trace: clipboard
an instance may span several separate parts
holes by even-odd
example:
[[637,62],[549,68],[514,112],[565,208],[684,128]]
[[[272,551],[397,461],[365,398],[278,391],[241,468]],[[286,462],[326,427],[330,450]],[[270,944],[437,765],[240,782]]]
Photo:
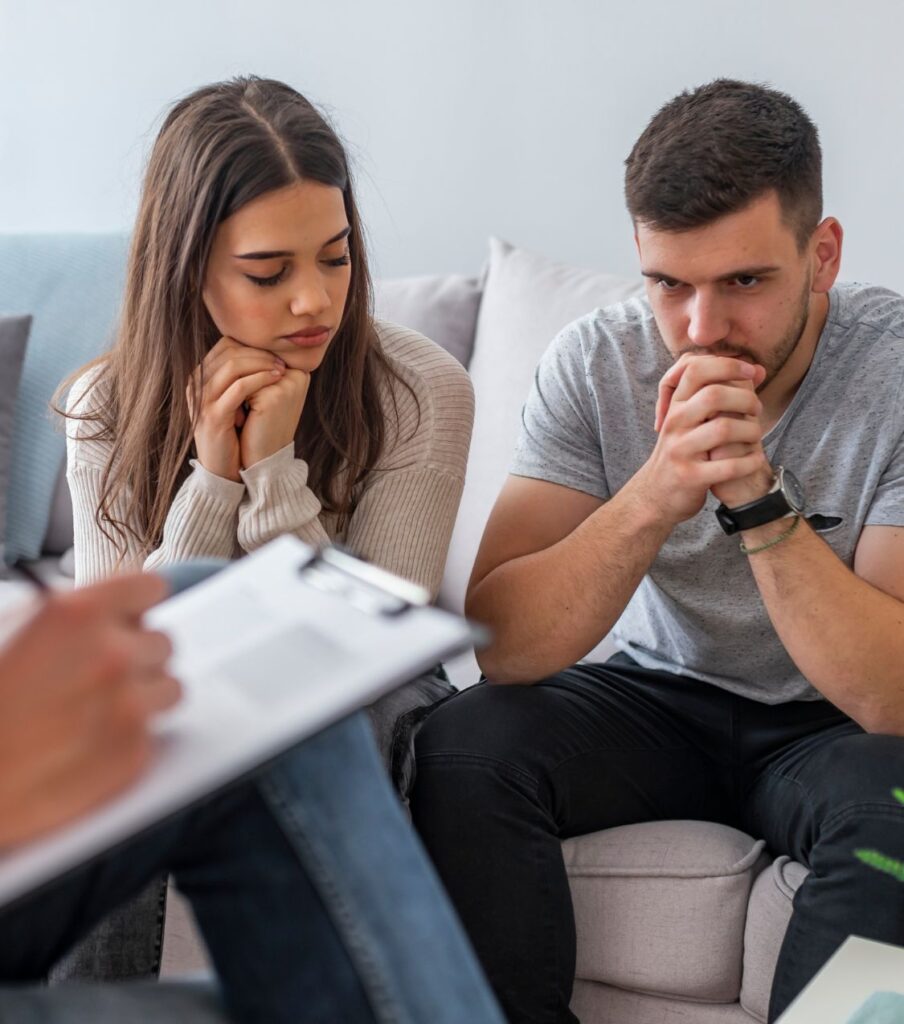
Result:
[[166,631],[174,645],[172,671],[183,682],[183,700],[155,723],[156,753],[149,771],[131,788],[92,813],[40,839],[0,856],[0,906],[6,905],[65,875],[276,757],[299,742],[486,637],[486,630],[429,605],[426,590],[334,547],[317,550],[287,535],[155,607],[144,618],[149,626]]

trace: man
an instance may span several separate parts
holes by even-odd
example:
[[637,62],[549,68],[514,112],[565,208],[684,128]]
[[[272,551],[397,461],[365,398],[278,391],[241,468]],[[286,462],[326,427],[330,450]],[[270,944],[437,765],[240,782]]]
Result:
[[[381,1022],[385,1024],[474,1021],[501,1024],[499,1013],[457,923],[384,775],[367,721],[357,715],[311,738],[253,777],[171,819],[80,870],[0,910],[0,1021],[147,1024],[154,1021],[217,1022]],[[166,594],[166,584],[155,576],[123,576],[66,595],[52,595],[0,648],[0,845],[4,850],[37,837],[81,815],[133,782],[152,760],[151,719],[180,698],[179,684],[168,672],[169,640],[141,626],[142,614]],[[52,963],[96,922],[162,872],[172,871],[192,904],[218,974],[220,986],[145,983],[35,987]],[[197,568],[185,566],[169,574],[198,576]]]
[[[797,896],[773,985],[769,1020],[776,1018],[850,932],[904,944],[904,889],[858,862],[853,849],[904,850],[904,818],[892,794],[904,769],[904,299],[876,287],[836,286],[843,236],[838,220],[822,217],[821,156],[816,129],[796,102],[770,89],[722,79],[672,100],[654,116],[627,159],[626,194],[648,296],[596,312],[567,327],[544,356],[525,407],[513,468],[487,525],[470,583],[467,612],[490,625],[496,637],[480,662],[492,685],[478,686],[436,710],[419,738],[414,818],[511,1021],[574,1021],[568,1007],[574,969],[574,925],[559,839],[619,825],[656,819],[707,818],[743,828],[812,869]],[[614,627],[620,653],[606,664],[576,664]]]

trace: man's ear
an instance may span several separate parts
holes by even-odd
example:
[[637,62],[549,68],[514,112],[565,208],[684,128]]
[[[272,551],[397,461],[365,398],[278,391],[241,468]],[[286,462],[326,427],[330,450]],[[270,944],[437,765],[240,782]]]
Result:
[[829,291],[839,274],[843,241],[843,230],[839,221],[833,217],[827,217],[817,227],[811,240],[811,246],[813,274],[811,290],[816,293],[824,293]]

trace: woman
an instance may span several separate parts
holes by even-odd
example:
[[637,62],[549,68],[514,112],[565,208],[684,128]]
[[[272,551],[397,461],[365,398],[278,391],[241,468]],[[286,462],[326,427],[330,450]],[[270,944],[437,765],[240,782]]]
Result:
[[[74,507],[76,582],[86,584],[125,566],[149,569],[191,558],[235,558],[288,531],[313,545],[335,542],[437,593],[463,484],[473,413],[473,397],[467,373],[450,356],[416,333],[372,319],[370,278],[346,155],[333,129],[310,103],[284,83],[250,77],[201,88],[178,103],[167,117],[151,152],[131,248],[122,314],[114,348],[81,373],[69,392],[68,479]],[[378,742],[401,787],[406,783],[411,723],[451,688],[438,674],[417,681],[373,710]]]

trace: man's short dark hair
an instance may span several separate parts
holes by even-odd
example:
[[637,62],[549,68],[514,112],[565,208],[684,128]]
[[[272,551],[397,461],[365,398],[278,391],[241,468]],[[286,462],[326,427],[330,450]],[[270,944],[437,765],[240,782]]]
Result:
[[764,86],[720,78],[695,90],[685,91],[663,106],[653,117],[626,159],[625,194],[631,218],[656,230],[679,231],[700,227],[741,209],[772,190],[777,193],[786,223],[796,232],[799,247],[803,248],[822,216],[821,152],[817,129],[800,105],[788,95]]

